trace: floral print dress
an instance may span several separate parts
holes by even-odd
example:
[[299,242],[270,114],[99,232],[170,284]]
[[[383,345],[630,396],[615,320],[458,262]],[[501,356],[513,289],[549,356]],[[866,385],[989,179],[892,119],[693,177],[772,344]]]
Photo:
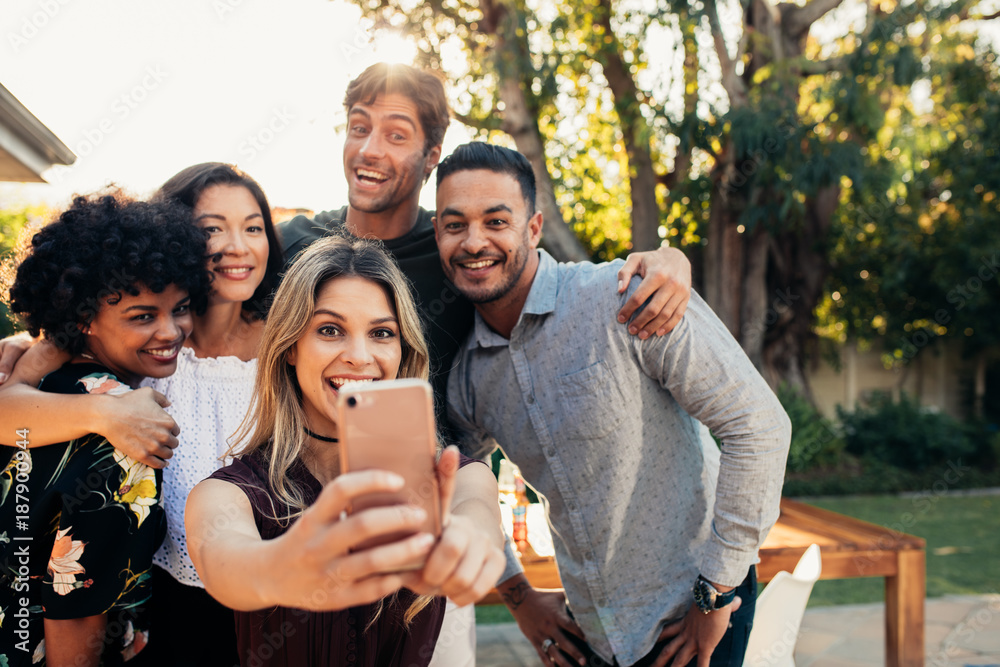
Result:
[[[161,472],[136,461],[113,448],[104,437],[94,434],[65,443],[32,449],[0,447],[0,663],[0,667],[46,664],[43,619],[75,619],[107,613],[107,627],[101,665],[121,665],[142,650],[148,639],[147,604],[151,594],[150,571],[152,557],[164,537],[167,522],[160,504]],[[43,378],[40,389],[56,393],[124,393],[131,390],[100,364],[70,363]],[[30,432],[18,434],[18,440],[30,440]]]

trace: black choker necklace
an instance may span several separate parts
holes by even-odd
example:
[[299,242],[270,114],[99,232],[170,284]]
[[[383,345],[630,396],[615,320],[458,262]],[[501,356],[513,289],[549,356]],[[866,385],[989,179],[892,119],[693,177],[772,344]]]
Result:
[[313,432],[307,428],[303,427],[304,432],[309,436],[320,441],[331,443],[339,443],[339,439],[330,437],[322,436]]

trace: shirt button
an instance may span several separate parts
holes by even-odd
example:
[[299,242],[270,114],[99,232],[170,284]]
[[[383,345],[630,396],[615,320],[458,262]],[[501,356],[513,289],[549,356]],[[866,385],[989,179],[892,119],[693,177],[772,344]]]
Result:
[[347,643],[347,650],[352,652],[356,649],[356,644],[352,641]]
[[535,400],[535,398],[532,394],[528,394],[526,399],[528,404],[534,404]]
[[354,653],[349,653],[346,657],[348,662],[350,663],[354,663],[356,659],[356,657]]
[[356,631],[354,628],[350,628],[348,634],[349,638],[354,639],[356,636]]

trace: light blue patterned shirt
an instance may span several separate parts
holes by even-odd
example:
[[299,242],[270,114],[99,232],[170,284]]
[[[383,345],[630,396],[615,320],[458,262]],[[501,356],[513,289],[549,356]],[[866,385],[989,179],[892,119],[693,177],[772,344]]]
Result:
[[[693,293],[684,319],[669,335],[641,340],[616,321],[616,314],[639,282],[634,280],[627,294],[616,293],[618,261],[605,264],[560,264],[540,250],[540,263],[521,316],[509,340],[495,333],[477,313],[475,325],[449,376],[449,410],[468,454],[482,458],[499,444],[506,456],[519,466],[527,482],[544,497],[560,573],[570,607],[592,647],[607,660],[629,666],[651,650],[665,622],[684,616],[693,599],[691,590],[698,573],[722,585],[736,586],[744,579],[777,515],[791,425],[778,400],[723,324],[700,297]],[[701,421],[723,442],[721,450],[704,434]],[[515,559],[501,581],[521,570]]]

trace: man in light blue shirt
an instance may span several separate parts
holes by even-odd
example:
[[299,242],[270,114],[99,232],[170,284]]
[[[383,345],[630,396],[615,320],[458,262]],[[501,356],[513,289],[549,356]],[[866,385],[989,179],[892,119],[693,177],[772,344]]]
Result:
[[[685,318],[667,337],[641,339],[614,324],[613,316],[636,286],[618,295],[613,278],[621,264],[559,264],[537,247],[543,220],[534,207],[534,178],[528,160],[514,151],[475,142],[461,147],[438,166],[436,237],[445,274],[477,308],[475,327],[459,354],[449,380],[449,410],[470,455],[484,456],[498,444],[545,500],[565,595],[532,590],[513,557],[498,587],[521,628],[543,658],[556,664],[683,665],[696,658],[698,665],[741,665],[752,618],[756,584],[752,569],[759,548],[777,517],[791,424],[774,395],[728,331],[702,299],[693,293]],[[722,441],[721,451],[704,433],[700,420]]]

